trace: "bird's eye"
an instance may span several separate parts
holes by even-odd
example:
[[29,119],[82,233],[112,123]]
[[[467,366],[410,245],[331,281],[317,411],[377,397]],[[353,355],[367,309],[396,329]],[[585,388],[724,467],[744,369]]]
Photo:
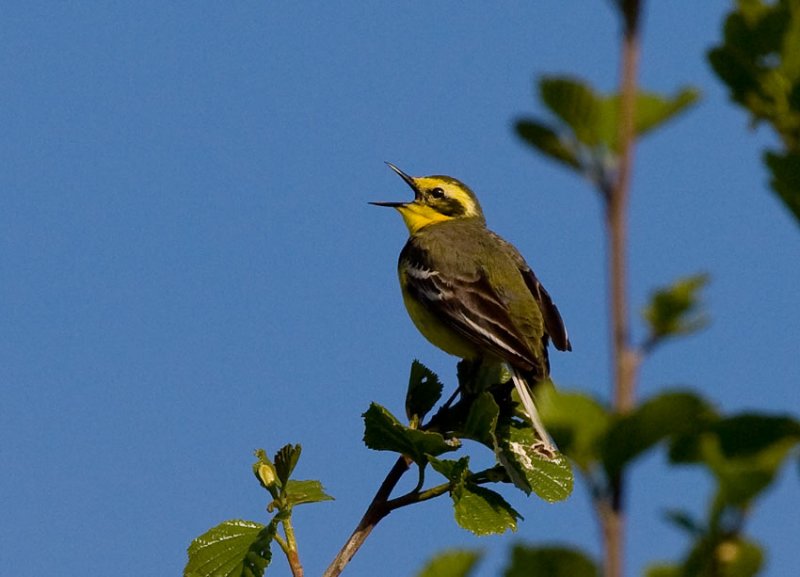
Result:
[[437,188],[433,188],[430,192],[431,196],[437,199],[443,198],[445,195],[445,193],[443,189],[439,187],[435,187]]

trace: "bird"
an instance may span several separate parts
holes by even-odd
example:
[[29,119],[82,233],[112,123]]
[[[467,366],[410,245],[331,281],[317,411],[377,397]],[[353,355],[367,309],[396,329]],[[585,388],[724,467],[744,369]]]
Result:
[[526,415],[538,437],[533,447],[538,453],[548,457],[555,456],[555,447],[538,414],[531,393],[532,388],[549,377],[548,345],[551,341],[557,350],[571,351],[572,347],[565,324],[557,307],[519,251],[511,244],[489,229],[477,197],[469,187],[457,179],[442,175],[411,177],[392,163],[386,163],[414,192],[414,200],[404,202],[370,202],[376,206],[396,208],[410,233],[398,259],[398,273],[404,304],[414,325],[427,340],[447,353],[469,361],[501,363],[507,366]]

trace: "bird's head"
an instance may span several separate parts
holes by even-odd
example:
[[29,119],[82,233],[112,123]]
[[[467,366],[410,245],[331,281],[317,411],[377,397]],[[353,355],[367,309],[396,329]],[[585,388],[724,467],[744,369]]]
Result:
[[392,164],[387,162],[388,166],[398,174],[413,190],[415,197],[413,201],[405,202],[372,202],[373,205],[391,207],[395,208],[400,212],[411,235],[428,225],[448,220],[473,218],[483,221],[484,217],[479,203],[475,195],[466,185],[451,177],[439,175],[420,177],[411,177]]

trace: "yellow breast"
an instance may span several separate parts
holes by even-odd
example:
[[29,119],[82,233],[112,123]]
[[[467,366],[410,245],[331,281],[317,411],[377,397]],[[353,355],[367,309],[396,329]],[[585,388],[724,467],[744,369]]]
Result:
[[406,289],[405,274],[401,270],[400,277],[403,299],[406,309],[414,324],[423,336],[435,346],[454,356],[464,359],[473,360],[479,358],[481,354],[474,344],[444,324],[425,307],[412,297]]

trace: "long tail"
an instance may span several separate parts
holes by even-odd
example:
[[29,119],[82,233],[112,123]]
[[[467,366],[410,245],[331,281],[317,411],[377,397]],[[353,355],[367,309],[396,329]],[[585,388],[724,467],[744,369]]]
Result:
[[554,456],[557,450],[545,428],[539,415],[527,384],[521,373],[516,369],[511,367],[511,377],[522,403],[524,409],[539,439],[538,441],[534,442],[533,449],[548,456]]

